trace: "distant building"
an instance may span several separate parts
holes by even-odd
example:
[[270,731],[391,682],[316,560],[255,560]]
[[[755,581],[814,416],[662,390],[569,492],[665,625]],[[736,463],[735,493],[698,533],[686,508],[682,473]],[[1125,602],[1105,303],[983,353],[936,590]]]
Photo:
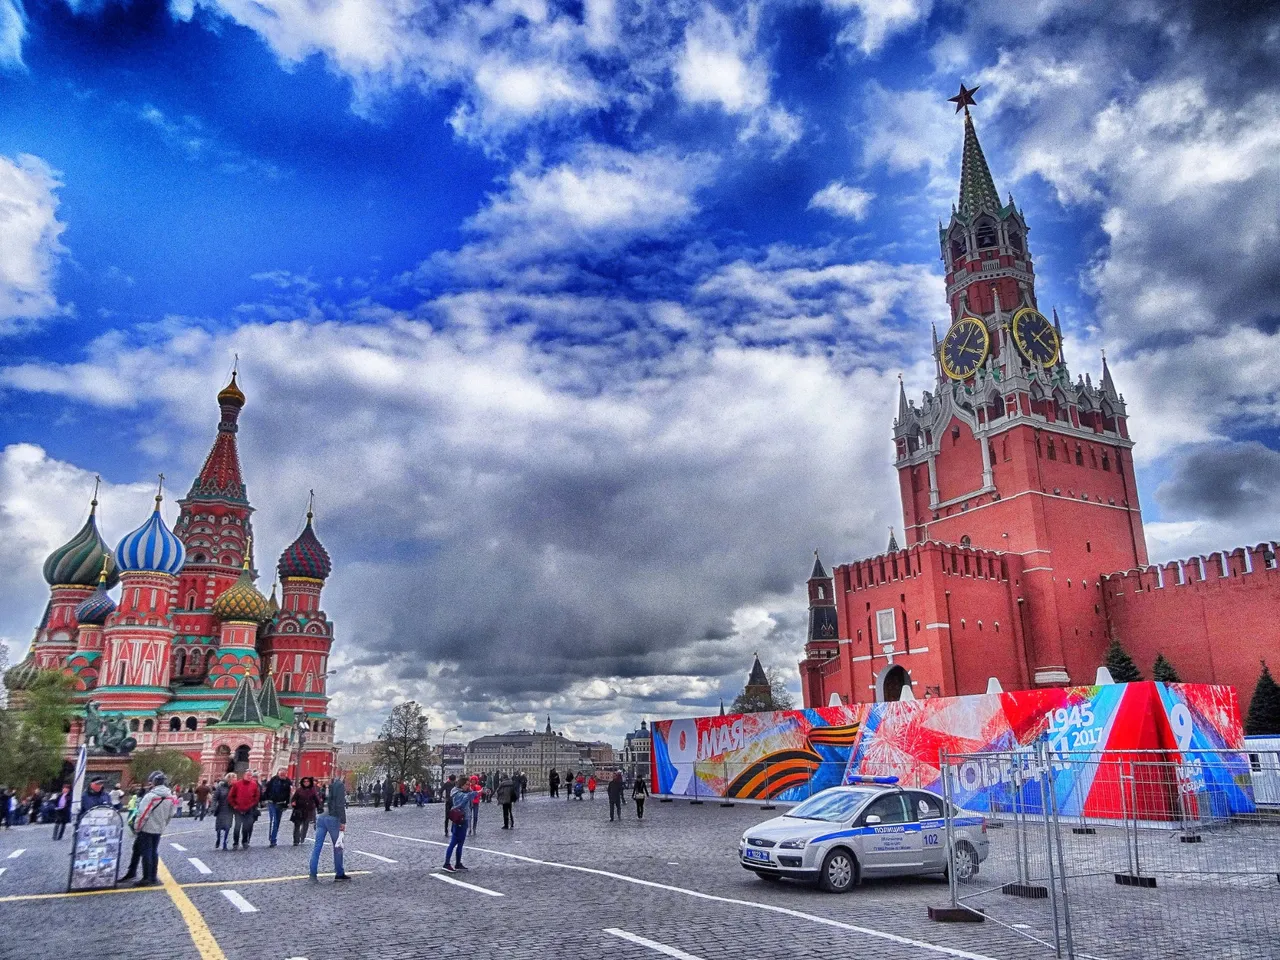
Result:
[[620,760],[623,773],[633,778],[638,775],[650,776],[652,740],[646,721],[642,721],[639,729],[626,735]]
[[527,777],[529,789],[546,790],[549,771],[554,768],[562,772],[579,767],[581,745],[552,731],[549,716],[543,732],[521,730],[481,737],[470,742],[466,747],[465,766],[466,773],[485,774],[496,772],[510,774],[521,772]]

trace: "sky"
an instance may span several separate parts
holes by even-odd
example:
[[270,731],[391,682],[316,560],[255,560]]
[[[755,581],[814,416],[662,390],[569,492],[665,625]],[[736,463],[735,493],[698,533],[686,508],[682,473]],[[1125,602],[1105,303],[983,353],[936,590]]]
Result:
[[345,739],[371,737],[394,702],[415,698],[462,737],[546,723],[575,736],[619,738],[643,719],[707,713],[739,693],[755,653],[797,682],[813,549],[831,565],[880,552],[900,514],[890,441],[899,373],[913,396],[932,386],[929,325],[947,323],[936,227],[957,199],[962,124],[946,101],[962,82],[980,87],[973,115],[999,190],[1026,212],[1041,307],[1058,308],[1072,372],[1099,374],[1103,349],[1128,405],[1149,547],[1156,562],[1272,538],[1280,474],[1280,9],[1268,4],[1174,0],[763,0],[749,4],[654,0],[0,0],[0,565],[5,571],[0,636],[20,659],[47,598],[40,563],[82,524],[98,474],[101,528],[111,544],[146,518],[157,472],[184,494],[213,439],[218,391],[237,360],[247,402],[238,436],[262,570],[300,530],[314,488],[318,531],[335,562],[322,602],[336,626],[330,705]]

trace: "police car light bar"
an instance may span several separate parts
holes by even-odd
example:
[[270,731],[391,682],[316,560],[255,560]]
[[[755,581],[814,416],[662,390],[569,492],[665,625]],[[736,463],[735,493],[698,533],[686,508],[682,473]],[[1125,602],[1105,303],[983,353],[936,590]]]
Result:
[[862,783],[891,785],[895,785],[899,783],[899,778],[895,776],[877,776],[849,775],[846,780],[846,784]]

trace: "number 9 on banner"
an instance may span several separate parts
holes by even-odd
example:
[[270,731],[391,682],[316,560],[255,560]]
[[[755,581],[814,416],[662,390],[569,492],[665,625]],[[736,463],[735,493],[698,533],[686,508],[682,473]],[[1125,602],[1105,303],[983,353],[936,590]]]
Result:
[[1191,746],[1194,733],[1194,723],[1188,707],[1182,703],[1177,703],[1169,710],[1169,717],[1177,745],[1180,750],[1186,750]]

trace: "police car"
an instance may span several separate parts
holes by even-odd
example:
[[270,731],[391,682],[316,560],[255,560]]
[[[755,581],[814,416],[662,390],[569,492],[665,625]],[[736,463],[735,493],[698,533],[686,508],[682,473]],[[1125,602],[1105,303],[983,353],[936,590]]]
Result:
[[[946,824],[942,797],[931,791],[899,787],[895,777],[854,777],[848,785],[826,789],[782,815],[745,831],[738,845],[741,865],[769,882],[787,878],[814,880],[830,892],[846,892],[861,880],[875,877],[921,874],[947,874],[948,868]],[[974,877],[990,851],[985,817],[953,807],[952,833],[956,879],[965,883]]]

